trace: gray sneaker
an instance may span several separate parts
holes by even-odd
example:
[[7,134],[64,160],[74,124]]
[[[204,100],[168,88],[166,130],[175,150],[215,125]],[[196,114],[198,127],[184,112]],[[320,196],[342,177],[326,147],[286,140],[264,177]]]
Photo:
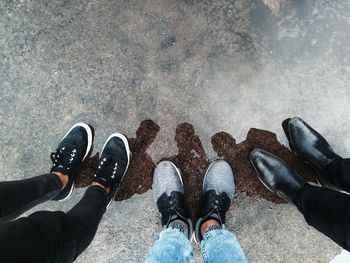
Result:
[[203,195],[201,201],[200,211],[198,217],[195,230],[195,234],[196,242],[201,242],[202,238],[200,231],[202,224],[208,220],[213,219],[218,221],[223,228],[225,221],[226,213],[229,208],[232,201],[234,197],[235,188],[234,179],[234,174],[231,168],[228,163],[222,160],[217,160],[212,162],[207,170],[206,174],[204,178],[203,187]]
[[187,208],[184,195],[184,189],[182,180],[179,169],[170,161],[162,161],[156,166],[154,173],[152,189],[153,191],[153,196],[158,208],[158,209],[162,216],[161,218],[163,227],[168,227],[173,221],[180,220],[186,222],[188,227],[188,238],[191,239],[193,227],[190,218]]

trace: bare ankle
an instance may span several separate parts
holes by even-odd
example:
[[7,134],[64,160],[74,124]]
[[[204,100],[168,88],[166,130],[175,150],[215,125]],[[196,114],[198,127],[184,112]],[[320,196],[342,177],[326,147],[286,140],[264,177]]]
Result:
[[92,182],[91,186],[98,186],[102,188],[108,193],[109,193],[110,189],[109,187],[106,187],[101,184],[97,182]]
[[66,186],[68,182],[68,178],[69,180],[68,176],[62,173],[58,172],[52,172],[52,174],[56,175],[60,179],[62,186],[61,190],[63,190]]
[[218,221],[213,219],[210,219],[208,220],[201,225],[200,231],[202,236],[204,236],[206,231],[210,226],[214,225],[221,226],[219,222]]

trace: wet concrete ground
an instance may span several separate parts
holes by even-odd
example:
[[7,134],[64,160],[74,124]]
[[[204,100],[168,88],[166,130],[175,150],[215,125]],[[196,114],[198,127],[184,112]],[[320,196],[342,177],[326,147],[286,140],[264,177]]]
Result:
[[[350,3],[346,1],[309,1],[275,0],[197,1],[181,0],[107,1],[0,1],[0,159],[0,180],[10,180],[24,178],[47,172],[50,166],[49,155],[63,134],[74,122],[83,120],[92,124],[96,129],[95,152],[99,150],[110,133],[119,130],[134,138],[140,123],[146,119],[151,119],[161,127],[156,138],[147,151],[153,162],[177,154],[175,131],[179,123],[187,122],[193,125],[210,160],[216,156],[211,144],[211,136],[222,130],[230,134],[239,142],[244,140],[251,127],[268,130],[276,133],[280,142],[287,144],[280,123],[286,117],[300,115],[325,136],[340,155],[350,156],[349,77],[349,52],[350,46],[349,13]],[[328,262],[342,250],[325,237],[306,225],[302,217],[292,205],[276,204],[263,199],[258,200],[241,193],[233,204],[228,216],[228,229],[236,232],[249,262]],[[105,215],[92,246],[76,261],[81,262],[142,262],[160,229],[159,217],[149,191],[121,202],[116,202]],[[52,210],[60,209],[67,210],[78,201],[85,189],[79,189],[72,199],[63,204],[49,202],[36,208]]]

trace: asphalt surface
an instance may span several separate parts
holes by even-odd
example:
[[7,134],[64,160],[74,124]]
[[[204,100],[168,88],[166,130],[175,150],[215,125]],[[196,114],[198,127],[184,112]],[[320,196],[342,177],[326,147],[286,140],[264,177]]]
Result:
[[[279,123],[287,117],[298,115],[302,117],[324,135],[340,155],[350,156],[350,117],[348,113],[350,97],[349,64],[350,54],[349,1],[259,1],[246,0],[228,1],[152,0],[22,1],[0,0],[0,148],[0,180],[12,180],[26,178],[47,172],[50,167],[49,155],[69,127],[78,120],[92,123],[96,130],[95,151],[99,151],[108,135],[119,130],[132,138],[141,121],[152,118],[160,127],[160,133],[147,151],[155,163],[163,157],[175,155],[177,150],[174,138],[176,126],[182,122],[189,122],[194,126],[209,157],[215,158],[210,139],[216,132],[225,131],[233,135],[238,141],[244,140],[250,127],[269,130],[276,133],[280,141],[287,144]],[[237,197],[228,214],[227,228],[236,232],[249,262],[281,262],[285,263],[330,262],[342,249],[307,225],[294,206],[287,204],[277,205],[262,199],[253,199],[243,194]],[[106,213],[91,246],[78,258],[77,262],[143,262],[160,229],[159,217],[150,191],[121,202],[115,202]],[[85,189],[79,189],[69,201],[62,203],[47,202],[32,210],[69,210],[79,199]]]

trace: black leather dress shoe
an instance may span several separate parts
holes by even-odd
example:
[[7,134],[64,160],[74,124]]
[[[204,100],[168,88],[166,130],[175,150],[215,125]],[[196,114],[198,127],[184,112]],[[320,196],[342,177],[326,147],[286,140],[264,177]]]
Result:
[[342,158],[336,154],[331,147],[324,137],[321,135],[300,118],[299,117],[295,117],[290,119],[285,120],[282,124],[284,130],[288,139],[291,150],[305,162],[310,164],[316,171],[318,180],[322,186],[337,190],[345,190],[340,186],[336,186],[334,182],[331,182],[331,178],[327,178],[325,172],[325,168],[332,162],[337,159]]
[[304,186],[307,182],[294,171],[285,163],[280,159],[272,154],[262,150],[256,149],[251,153],[250,160],[258,174],[259,180],[271,191],[275,193],[287,201],[291,203],[300,188]]

